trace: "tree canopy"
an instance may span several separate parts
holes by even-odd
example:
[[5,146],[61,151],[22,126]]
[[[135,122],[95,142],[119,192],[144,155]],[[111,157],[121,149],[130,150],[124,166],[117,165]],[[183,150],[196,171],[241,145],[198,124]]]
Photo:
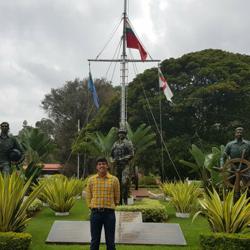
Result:
[[[188,152],[188,148],[194,143],[203,149],[209,151],[212,146],[217,146],[225,143],[233,138],[233,131],[235,127],[240,125],[246,128],[246,137],[250,136],[250,119],[247,115],[250,110],[250,56],[231,53],[219,50],[209,49],[201,51],[187,54],[177,59],[171,58],[163,61],[161,65],[161,69],[171,88],[174,94],[173,100],[173,104],[168,102],[163,94],[159,90],[158,77],[156,68],[148,69],[144,73],[140,74],[129,84],[128,91],[128,121],[132,128],[139,126],[142,122],[150,125],[157,131],[154,121],[160,126],[159,105],[160,100],[162,104],[162,121],[163,137],[173,159],[182,175],[188,175],[188,171],[182,167],[178,162],[181,157],[189,160]],[[92,130],[101,130],[106,123],[110,126],[118,126],[114,117],[119,117],[119,102],[117,101],[112,103],[112,107],[107,107],[101,115],[101,120],[99,114],[89,126]],[[151,150],[153,156],[146,160],[145,164],[151,164],[153,170],[159,169],[159,165],[160,161],[159,157],[160,139],[155,147],[155,151]],[[173,179],[176,175],[165,151],[164,155],[166,175]],[[153,120],[151,112],[155,115]],[[95,121],[99,119],[99,123]]]
[[[187,54],[179,58],[170,58],[163,61],[161,65],[161,69],[174,94],[173,104],[169,103],[159,88],[157,68],[151,68],[138,75],[128,86],[128,122],[133,130],[137,128],[144,123],[152,128],[157,136],[157,143],[145,151],[140,157],[141,164],[146,171],[160,172],[169,178],[177,178],[177,170],[183,177],[189,175],[188,170],[178,161],[181,159],[190,160],[189,149],[194,143],[205,152],[210,152],[212,146],[218,146],[225,143],[233,138],[233,131],[236,126],[242,126],[246,128],[246,138],[250,138],[250,119],[247,115],[250,111],[249,95],[250,91],[250,56],[232,53],[220,50],[208,49]],[[119,127],[120,105],[119,87],[115,87],[101,79],[95,82],[101,105],[98,111],[91,107],[92,99],[87,90],[87,80],[81,81],[77,80],[66,83],[62,88],[52,89],[50,93],[46,95],[42,103],[42,107],[48,114],[49,120],[43,119],[37,123],[38,127],[47,132],[56,142],[60,149],[61,154],[59,158],[64,162],[70,153],[73,140],[77,137],[77,120],[80,119],[81,125],[84,129],[82,133],[99,131],[106,135],[112,127]],[[166,146],[163,153],[164,159],[164,168],[161,167],[161,141],[157,127],[160,128],[160,108],[159,103],[161,103],[161,110],[163,138]],[[172,157],[170,161],[166,148]]]
[[[67,82],[63,87],[55,89],[51,89],[51,93],[47,94],[42,102],[42,107],[48,115],[49,119],[43,119],[37,122],[36,126],[53,138],[58,147],[58,151],[59,153],[57,157],[60,162],[64,163],[66,162],[75,164],[74,158],[70,157],[71,153],[71,146],[78,133],[78,119],[80,122],[80,128],[85,127],[90,120],[98,114],[102,108],[98,111],[94,106],[91,94],[88,90],[87,79],[82,80],[74,79],[76,80]],[[103,108],[116,96],[116,92],[111,84],[102,79],[96,79],[95,84],[98,94],[100,104]]]

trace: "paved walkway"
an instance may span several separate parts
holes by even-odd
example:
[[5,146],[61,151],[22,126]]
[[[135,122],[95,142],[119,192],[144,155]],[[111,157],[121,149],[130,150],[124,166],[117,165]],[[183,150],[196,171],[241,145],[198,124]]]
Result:
[[140,188],[137,190],[132,190],[131,192],[132,196],[136,199],[144,198],[148,198],[149,197],[149,193],[147,189],[145,188]]

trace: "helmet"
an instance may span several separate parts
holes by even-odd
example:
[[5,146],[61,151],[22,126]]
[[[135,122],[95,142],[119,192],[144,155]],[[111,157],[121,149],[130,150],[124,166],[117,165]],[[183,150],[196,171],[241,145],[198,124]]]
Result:
[[22,156],[22,152],[21,154],[20,150],[16,149],[12,149],[9,153],[9,160],[13,162],[17,162],[21,160]]

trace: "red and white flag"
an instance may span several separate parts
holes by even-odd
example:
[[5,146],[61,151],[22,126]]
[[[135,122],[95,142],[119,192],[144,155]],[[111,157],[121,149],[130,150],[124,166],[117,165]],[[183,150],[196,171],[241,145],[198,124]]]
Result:
[[126,36],[127,48],[131,48],[138,49],[141,57],[141,60],[145,61],[147,57],[147,53],[143,46],[140,42],[138,38],[137,38],[128,21],[127,19],[126,21]]
[[160,89],[161,87],[168,101],[172,102],[171,98],[173,97],[173,94],[168,84],[166,79],[164,77],[159,67],[158,69],[159,79],[159,83]]

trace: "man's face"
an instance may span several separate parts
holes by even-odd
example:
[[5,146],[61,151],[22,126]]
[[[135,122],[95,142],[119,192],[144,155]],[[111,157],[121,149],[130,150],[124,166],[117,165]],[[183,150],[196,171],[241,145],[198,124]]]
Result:
[[97,163],[96,167],[98,174],[103,175],[105,175],[107,173],[108,169],[108,164],[105,162],[101,162],[101,161]]
[[7,134],[9,130],[9,125],[5,123],[1,124],[1,130],[2,134]]
[[126,135],[125,133],[120,133],[122,132],[118,133],[118,137],[121,139],[123,139],[127,136]]
[[242,139],[243,135],[243,129],[237,129],[235,132],[235,138],[238,139]]

